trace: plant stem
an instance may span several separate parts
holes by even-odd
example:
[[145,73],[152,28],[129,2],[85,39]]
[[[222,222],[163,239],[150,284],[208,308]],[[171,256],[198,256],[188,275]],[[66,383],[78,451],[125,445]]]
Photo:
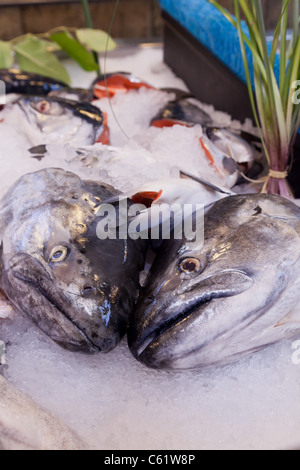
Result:
[[87,26],[88,28],[93,29],[93,24],[92,22],[90,10],[88,0],[81,0],[81,2],[83,9]]
[[294,0],[293,13],[293,35],[294,47],[295,47],[297,39],[299,35],[299,0]]
[[[83,9],[87,27],[91,29],[93,29],[93,24],[90,11],[88,0],[81,0],[81,2]],[[93,53],[93,54],[98,67],[97,73],[98,77],[101,75],[99,60],[98,55],[94,50]]]

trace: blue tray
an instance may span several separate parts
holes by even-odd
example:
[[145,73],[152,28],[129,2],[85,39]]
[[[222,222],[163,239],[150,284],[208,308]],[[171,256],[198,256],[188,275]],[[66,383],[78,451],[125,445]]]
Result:
[[[224,16],[218,9],[205,0],[159,0],[162,8],[166,12],[171,16],[197,39],[203,45],[224,64],[241,80],[246,84],[246,78],[237,30]],[[252,55],[250,49],[246,46],[249,65],[253,84],[253,78]],[[276,57],[274,69],[278,78],[279,75],[279,56]],[[245,34],[249,36],[247,25],[243,22],[242,27]],[[269,42],[269,48],[271,48],[271,42]]]

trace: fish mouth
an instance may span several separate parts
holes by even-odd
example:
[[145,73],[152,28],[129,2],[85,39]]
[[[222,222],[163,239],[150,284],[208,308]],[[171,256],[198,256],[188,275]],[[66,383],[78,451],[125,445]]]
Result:
[[149,334],[144,341],[139,347],[136,353],[137,358],[140,358],[142,354],[147,348],[149,346],[160,338],[164,333],[178,325],[191,316],[194,312],[198,312],[200,308],[205,306],[209,304],[213,300],[219,298],[223,298],[226,296],[216,295],[207,295],[202,298],[197,300],[191,306],[187,307],[180,311],[177,315],[163,323]]
[[[78,326],[64,308],[54,299],[49,290],[42,287],[41,283],[27,277],[18,272],[14,272],[13,276],[20,281],[34,288],[36,292],[42,295],[45,300],[58,312],[63,315],[65,321],[64,323],[68,325],[76,336],[80,335],[80,344],[77,344],[76,340],[72,342],[70,333],[69,335],[69,342],[63,339],[53,338],[56,342],[65,348],[73,351],[78,350],[85,352],[91,353],[96,353],[101,352],[102,349],[97,345],[93,343],[83,330]],[[48,335],[47,331],[44,332]],[[51,333],[49,336],[51,337]]]
[[[149,363],[148,353],[150,354],[149,350],[155,350],[156,346],[162,341],[164,335],[172,330],[176,335],[176,329],[182,329],[188,320],[190,324],[194,319],[198,318],[213,301],[235,296],[247,290],[252,286],[254,281],[249,275],[242,271],[227,270],[215,275],[204,279],[198,286],[199,293],[193,297],[193,293],[195,286],[188,294],[188,298],[186,302],[182,302],[181,308],[175,307],[179,295],[183,294],[180,290],[175,294],[173,300],[165,303],[158,308],[155,313],[155,319],[162,317],[163,321],[153,328],[149,325],[144,335],[139,335],[135,329],[129,330],[128,339],[129,348],[136,359],[152,367],[154,366]],[[225,286],[227,282],[230,286]],[[168,318],[165,318],[167,313]]]

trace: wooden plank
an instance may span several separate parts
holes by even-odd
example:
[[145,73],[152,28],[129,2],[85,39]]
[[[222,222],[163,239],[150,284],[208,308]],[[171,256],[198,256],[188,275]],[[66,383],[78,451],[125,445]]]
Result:
[[[57,4],[80,3],[80,0],[0,0],[0,7],[17,6],[39,5],[53,4]],[[88,0],[92,3],[106,3],[113,2],[116,0]],[[119,0],[122,1],[127,1],[125,0]],[[151,0],[145,0],[148,1],[153,1]]]
[[48,4],[67,3],[74,3],[78,1],[76,0],[0,0],[0,7],[17,6],[23,6],[39,4]]

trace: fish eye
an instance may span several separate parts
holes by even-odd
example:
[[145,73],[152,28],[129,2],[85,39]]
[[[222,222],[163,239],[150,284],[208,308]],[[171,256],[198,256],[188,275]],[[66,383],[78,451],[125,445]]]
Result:
[[63,262],[67,257],[70,251],[70,249],[66,246],[60,245],[55,247],[54,247],[51,252],[49,258],[49,263],[56,263]]
[[180,271],[185,273],[188,274],[198,273],[201,270],[202,266],[201,262],[199,259],[195,258],[185,258],[180,262],[179,267]]
[[51,104],[46,100],[42,100],[37,103],[36,108],[40,113],[44,114],[48,113],[51,107]]

